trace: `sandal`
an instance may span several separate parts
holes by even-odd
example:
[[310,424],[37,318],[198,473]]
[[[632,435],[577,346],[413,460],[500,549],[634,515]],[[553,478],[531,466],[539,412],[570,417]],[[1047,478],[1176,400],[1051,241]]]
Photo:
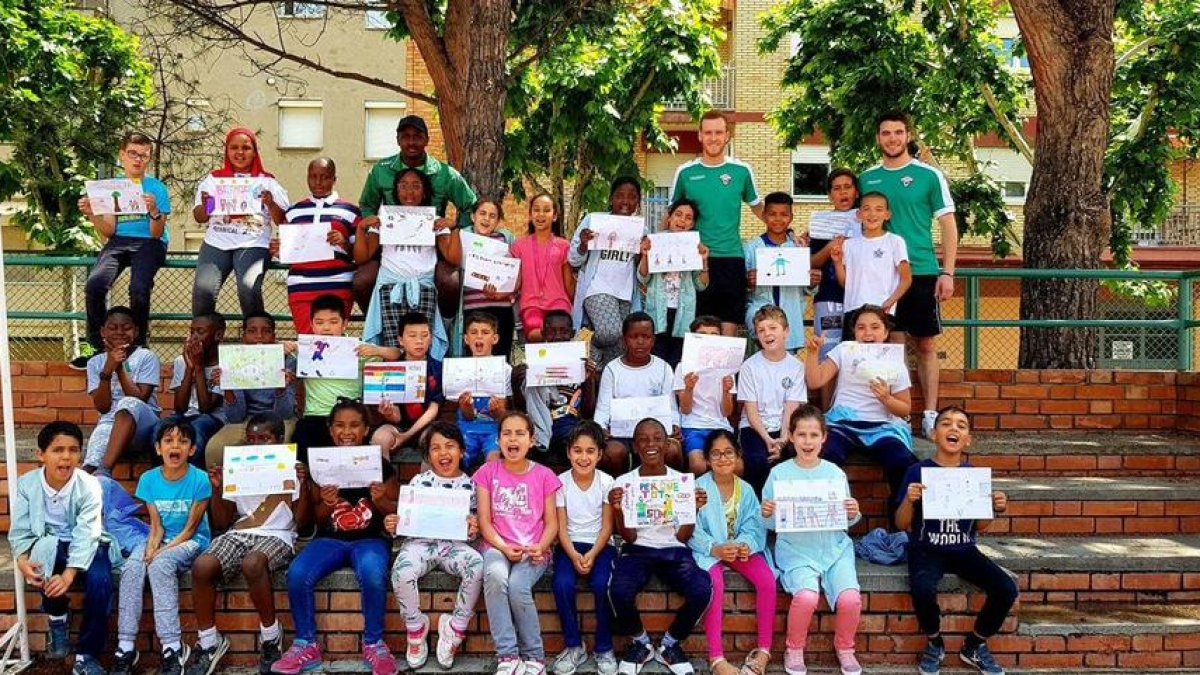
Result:
[[741,669],[740,675],[765,675],[770,659],[769,653],[760,648],[757,648],[748,653]]

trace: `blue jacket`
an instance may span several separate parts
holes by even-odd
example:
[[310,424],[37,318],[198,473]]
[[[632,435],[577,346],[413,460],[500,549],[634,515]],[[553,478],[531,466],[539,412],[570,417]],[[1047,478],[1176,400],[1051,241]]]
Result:
[[[674,325],[671,333],[673,337],[682,338],[689,332],[691,324],[696,317],[697,293],[707,287],[700,282],[700,271],[681,273],[680,295]],[[645,285],[644,309],[653,319],[656,332],[665,332],[668,314],[665,274],[653,274],[643,277],[639,273],[638,280]]]
[[[707,505],[697,513],[697,520],[693,535],[689,542],[696,564],[706,571],[719,561],[711,555],[712,547],[730,541],[721,493],[710,471],[697,479],[696,490],[705,490],[708,500]],[[749,545],[752,554],[761,552],[773,568],[771,557],[766,545],[767,531],[761,513],[761,504],[752,487],[742,479],[736,478],[741,485],[741,499],[738,505],[734,541]]]
[[[43,572],[48,575],[54,568],[58,547],[58,535],[46,521],[45,501],[42,480],[43,469],[39,468],[23,475],[18,481],[12,499],[12,520],[8,536],[14,559],[27,553],[32,562],[41,563]],[[104,531],[102,514],[103,492],[100,482],[90,474],[76,468],[74,480],[66,505],[66,520],[72,530],[66,566],[84,570],[89,568],[101,543],[112,543],[112,537]],[[119,568],[124,561],[119,546],[110,545],[108,551],[113,570]]]

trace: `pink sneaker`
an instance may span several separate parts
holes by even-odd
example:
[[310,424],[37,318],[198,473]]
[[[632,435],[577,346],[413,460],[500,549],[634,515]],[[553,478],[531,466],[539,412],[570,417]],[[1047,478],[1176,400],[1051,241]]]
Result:
[[453,665],[455,656],[465,636],[454,629],[451,623],[452,618],[450,614],[443,614],[439,617],[438,628],[438,638],[435,646],[436,656],[440,666],[445,669],[450,669]]
[[396,675],[399,670],[398,663],[384,642],[379,642],[372,645],[364,645],[362,653],[363,659],[371,668],[372,675]]
[[791,649],[789,648],[785,650],[784,659],[784,668],[787,675],[807,675],[807,670],[804,658],[804,651],[801,649]]
[[428,616],[422,616],[422,627],[416,631],[410,630],[407,635],[406,660],[409,667],[414,670],[420,668],[426,663],[429,651],[428,646],[428,636],[430,625]]
[[271,666],[271,672],[283,675],[293,675],[318,669],[322,666],[322,655],[319,646],[315,643],[306,643],[299,641],[294,641],[292,645],[283,656]]
[[842,675],[861,675],[863,670],[857,659],[853,650],[837,651],[837,658],[839,662]]

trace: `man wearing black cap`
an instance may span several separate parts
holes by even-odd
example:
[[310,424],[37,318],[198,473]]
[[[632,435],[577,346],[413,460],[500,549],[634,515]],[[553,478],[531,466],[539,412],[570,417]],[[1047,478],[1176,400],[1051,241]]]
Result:
[[[400,120],[397,127],[397,143],[400,150],[399,154],[379,160],[369,173],[359,201],[359,206],[364,217],[377,215],[380,204],[395,204],[393,185],[396,174],[405,168],[416,168],[429,177],[433,188],[432,203],[440,217],[445,217],[447,203],[454,203],[461,223],[469,222],[470,213],[477,199],[476,194],[461,174],[447,163],[438,160],[426,153],[429,137],[428,127],[424,119],[416,115],[409,115]],[[380,264],[377,259],[360,266],[355,275],[353,284],[355,298],[364,314],[371,300]]]

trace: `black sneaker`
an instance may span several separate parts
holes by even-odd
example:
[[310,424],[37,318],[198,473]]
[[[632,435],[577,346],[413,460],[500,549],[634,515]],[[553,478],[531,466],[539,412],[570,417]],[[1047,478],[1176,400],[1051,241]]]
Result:
[[183,675],[183,670],[188,661],[190,653],[190,649],[186,644],[182,644],[179,650],[165,649],[162,653],[162,663],[160,669],[160,675]]
[[212,675],[219,663],[230,647],[230,643],[225,636],[218,634],[218,641],[211,649],[203,649],[198,646],[192,651],[192,657],[186,666],[185,675]]
[[260,664],[259,669],[260,675],[269,675],[271,672],[271,667],[281,658],[282,652],[282,637],[272,641],[262,641],[260,651]]
[[49,643],[47,651],[47,656],[52,659],[64,659],[70,654],[70,642],[69,617],[61,621],[49,621]]
[[618,675],[637,675],[645,664],[655,657],[654,649],[650,644],[636,640],[631,640],[621,658],[618,667]]
[[694,669],[680,645],[677,641],[669,646],[660,647],[656,657],[658,661],[664,665],[675,675],[693,675]]
[[86,371],[88,362],[90,357],[81,355],[68,362],[69,367],[74,370],[82,371]]
[[95,658],[88,656],[77,657],[71,671],[71,675],[106,675],[104,669]]
[[140,658],[139,652],[136,649],[129,652],[118,650],[115,653],[112,669],[109,671],[109,675],[133,675],[134,669]]

